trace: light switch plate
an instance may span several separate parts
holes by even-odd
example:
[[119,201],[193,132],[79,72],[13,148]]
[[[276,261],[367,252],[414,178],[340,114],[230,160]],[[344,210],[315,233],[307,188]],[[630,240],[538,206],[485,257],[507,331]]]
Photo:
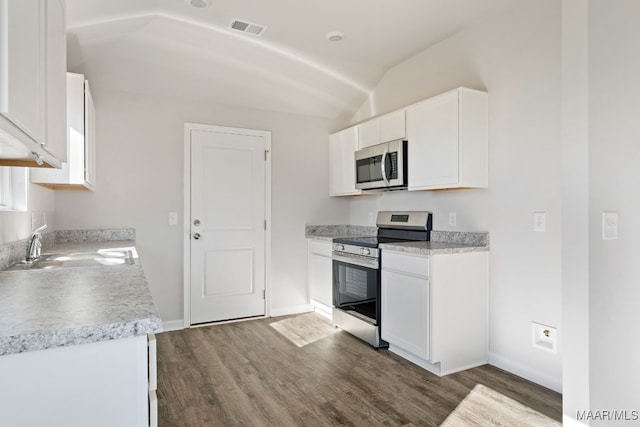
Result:
[[618,239],[618,212],[603,212],[602,219],[602,236],[603,240],[613,240]]
[[169,212],[168,217],[168,221],[169,225],[177,225],[178,220],[178,216],[176,212]]

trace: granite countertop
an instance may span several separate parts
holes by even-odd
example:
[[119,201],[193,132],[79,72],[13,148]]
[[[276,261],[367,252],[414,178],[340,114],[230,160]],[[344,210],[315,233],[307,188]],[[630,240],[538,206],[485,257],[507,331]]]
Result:
[[305,228],[305,237],[316,240],[331,241],[335,238],[357,237],[364,236],[375,236],[377,232],[377,227],[360,226],[352,225],[307,225]]
[[414,254],[423,255],[452,254],[457,253],[478,252],[487,251],[490,249],[485,245],[479,245],[455,243],[431,241],[421,241],[419,242],[387,243],[381,243],[379,247],[383,250],[387,250]]
[[[482,232],[458,232],[431,230],[431,241],[390,243],[380,243],[381,250],[389,250],[424,255],[447,254],[472,252],[489,251],[489,234]],[[377,231],[376,227],[348,225],[325,225],[321,226],[307,225],[305,229],[305,237],[318,240],[331,241],[336,238],[340,238],[364,236],[375,236]]]
[[[4,355],[71,345],[82,344],[161,332],[162,323],[155,306],[140,262],[137,258],[132,265],[73,267],[46,270],[18,271],[0,271],[0,355]],[[105,248],[132,247],[136,243],[130,240],[113,241],[59,243],[43,252],[57,253],[87,252]]]

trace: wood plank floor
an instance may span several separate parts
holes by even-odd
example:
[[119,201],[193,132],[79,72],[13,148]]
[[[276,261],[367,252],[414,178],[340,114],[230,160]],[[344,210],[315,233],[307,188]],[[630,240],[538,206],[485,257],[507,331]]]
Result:
[[299,348],[268,325],[283,318],[268,318],[158,334],[158,389],[160,426],[365,426],[377,425],[398,426],[439,426],[476,384],[481,383],[554,419],[561,421],[561,395],[489,365],[439,378],[386,350],[376,350],[343,331]]

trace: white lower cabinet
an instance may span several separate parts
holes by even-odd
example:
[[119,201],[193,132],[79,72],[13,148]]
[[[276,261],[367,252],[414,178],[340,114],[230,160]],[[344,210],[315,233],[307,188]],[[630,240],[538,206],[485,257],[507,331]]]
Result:
[[438,375],[444,375],[488,363],[487,307],[488,303],[488,252],[442,254],[426,256],[382,250],[381,314],[381,337],[390,344],[389,350]]
[[0,426],[79,426],[109,427],[116,426],[148,426],[152,420],[157,420],[157,400],[155,412],[150,410],[151,394],[149,373],[155,370],[155,353],[152,359],[146,335],[127,338],[0,356]]
[[316,310],[330,316],[332,309],[332,278],[333,274],[332,263],[332,242],[312,239],[308,239],[308,280],[310,301]]

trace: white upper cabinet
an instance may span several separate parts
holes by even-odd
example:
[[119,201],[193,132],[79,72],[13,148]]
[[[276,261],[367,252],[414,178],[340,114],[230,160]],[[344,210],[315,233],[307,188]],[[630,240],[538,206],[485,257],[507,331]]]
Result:
[[405,110],[399,110],[394,112],[381,116],[358,125],[359,131],[359,149],[398,139],[404,139],[406,135],[405,122]]
[[46,85],[47,125],[44,149],[62,162],[67,161],[67,157],[66,100],[66,71],[67,67],[66,54],[66,15],[63,0],[47,0],[46,5],[47,16],[46,25]]
[[95,111],[89,85],[82,74],[68,73],[66,86],[67,112],[67,124],[65,128],[68,141],[65,155],[69,161],[62,163],[61,169],[48,169],[40,168],[31,170],[31,182],[53,189],[82,189],[95,190]]
[[0,57],[2,61],[0,68],[0,165],[37,166],[61,166],[55,155],[64,156],[66,142],[64,120],[65,111],[64,92],[66,65],[66,44],[64,0],[0,0]]
[[358,147],[358,136],[359,130],[357,126],[352,127],[330,135],[329,144],[329,148],[330,154],[329,158],[330,166],[330,196],[339,196],[356,195],[361,194],[361,190],[355,189],[355,165],[354,154]]
[[408,144],[408,190],[425,190],[455,188],[487,188],[488,182],[487,92],[464,88],[463,87],[426,100],[406,108],[406,125]]

